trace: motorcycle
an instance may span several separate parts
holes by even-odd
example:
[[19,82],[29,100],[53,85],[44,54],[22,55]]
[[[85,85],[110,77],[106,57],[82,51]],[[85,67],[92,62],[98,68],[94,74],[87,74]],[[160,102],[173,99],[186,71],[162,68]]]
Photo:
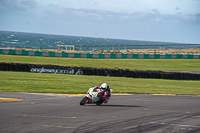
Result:
[[[102,90],[98,87],[97,86],[93,87],[89,88],[89,89],[86,96],[80,101],[80,105],[91,104],[101,105],[103,102],[100,97],[104,95],[104,91],[100,91]],[[114,90],[110,89],[110,93],[111,92]]]

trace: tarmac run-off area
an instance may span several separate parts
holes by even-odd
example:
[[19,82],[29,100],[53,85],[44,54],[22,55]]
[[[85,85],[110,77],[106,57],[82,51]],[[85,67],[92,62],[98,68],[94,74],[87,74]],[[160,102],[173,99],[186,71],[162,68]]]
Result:
[[121,132],[130,133],[171,133],[196,133],[200,132],[200,96],[186,95],[161,95],[131,94],[126,95],[118,94],[113,94],[108,103],[100,106],[93,104],[81,106],[78,104],[84,95],[54,94],[28,93],[20,92],[22,93],[0,92],[0,132],[4,133],[17,132],[23,133],[32,132],[42,133],[46,132],[73,133],[93,132],[98,133],[98,132],[121,133]]

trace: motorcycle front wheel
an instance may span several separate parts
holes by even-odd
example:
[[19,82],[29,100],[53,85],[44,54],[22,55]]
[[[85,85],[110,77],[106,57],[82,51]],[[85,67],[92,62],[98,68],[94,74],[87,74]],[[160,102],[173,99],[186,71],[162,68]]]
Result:
[[89,99],[86,97],[85,97],[80,101],[80,105],[85,105],[87,100]]

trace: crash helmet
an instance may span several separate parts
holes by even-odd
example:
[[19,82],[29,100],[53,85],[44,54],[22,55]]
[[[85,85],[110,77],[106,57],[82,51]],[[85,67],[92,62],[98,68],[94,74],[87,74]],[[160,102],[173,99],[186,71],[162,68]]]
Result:
[[107,88],[107,83],[103,83],[101,86],[101,89],[106,90]]

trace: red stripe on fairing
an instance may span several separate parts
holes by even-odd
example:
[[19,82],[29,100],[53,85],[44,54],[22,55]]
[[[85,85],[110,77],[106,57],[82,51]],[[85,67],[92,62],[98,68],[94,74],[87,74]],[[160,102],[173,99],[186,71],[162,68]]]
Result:
[[89,102],[91,99],[89,97],[87,101]]

